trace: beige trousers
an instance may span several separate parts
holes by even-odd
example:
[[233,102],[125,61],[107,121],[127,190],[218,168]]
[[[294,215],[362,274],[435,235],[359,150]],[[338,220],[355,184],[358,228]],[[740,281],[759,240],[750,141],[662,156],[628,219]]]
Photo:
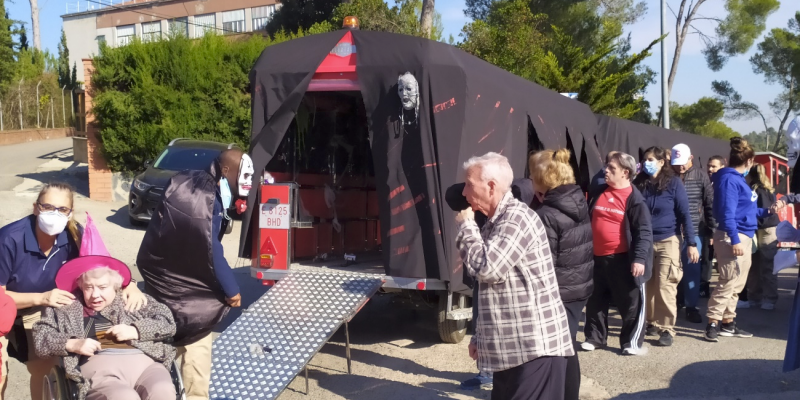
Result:
[[[41,307],[34,307],[28,309],[18,310],[18,318],[22,318],[23,324],[27,338],[28,348],[28,361],[26,364],[27,369],[30,374],[30,391],[32,399],[42,399],[42,389],[45,376],[47,376],[57,360],[54,358],[43,359],[36,356],[34,346],[33,333],[32,329],[34,324],[41,319]],[[3,377],[0,383],[0,399],[4,398],[3,393],[6,388],[6,383],[8,355],[7,350],[9,342],[8,338],[2,338],[0,341],[2,344],[2,361]]]
[[86,363],[80,366],[80,371],[84,378],[91,382],[91,387],[85,400],[174,400],[176,396],[175,388],[170,374],[164,365],[143,354],[105,354],[101,353],[90,357]]
[[676,235],[661,241],[654,242],[653,271],[651,279],[647,281],[646,292],[647,296],[646,311],[648,325],[652,325],[658,328],[660,332],[666,332],[673,336],[677,335],[674,329],[677,317],[677,305],[675,300],[677,296],[677,289],[683,275],[681,264],[680,241]]
[[719,321],[724,320],[733,320],[736,316],[736,309],[739,296],[745,285],[752,262],[752,239],[743,234],[739,234],[741,245],[744,249],[744,256],[734,256],[732,246],[728,240],[728,236],[725,232],[717,230],[714,235],[714,247],[718,265],[719,279],[711,294],[708,304],[707,316],[709,320]]
[[213,339],[210,333],[196,342],[185,346],[181,346],[177,347],[177,359],[180,365],[182,378],[186,392],[187,400],[208,400],[211,374],[212,350]]

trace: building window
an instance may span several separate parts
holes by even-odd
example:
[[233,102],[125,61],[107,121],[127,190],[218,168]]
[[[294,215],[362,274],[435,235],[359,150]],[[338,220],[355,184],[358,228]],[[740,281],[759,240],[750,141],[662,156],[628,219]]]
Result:
[[203,15],[198,15],[194,17],[194,27],[195,37],[200,37],[204,36],[206,32],[212,32],[216,29],[216,25],[215,14],[207,14]]
[[266,6],[256,7],[252,8],[253,26],[253,31],[256,31],[264,29],[269,21],[272,17],[276,10],[276,5],[268,5]]
[[170,34],[176,34],[188,37],[189,33],[188,32],[188,17],[184,17],[180,18],[174,18],[169,21],[169,26]]
[[126,45],[132,41],[135,36],[135,25],[128,25],[124,26],[119,26],[116,28],[117,42],[117,46],[122,46]]
[[228,11],[222,13],[222,17],[223,27],[224,33],[239,33],[245,31],[245,13],[243,9],[241,10]]
[[159,40],[161,36],[161,22],[159,21],[152,22],[142,23],[142,40],[146,42]]
[[106,44],[106,39],[105,35],[100,35],[96,37],[96,39],[99,47]]

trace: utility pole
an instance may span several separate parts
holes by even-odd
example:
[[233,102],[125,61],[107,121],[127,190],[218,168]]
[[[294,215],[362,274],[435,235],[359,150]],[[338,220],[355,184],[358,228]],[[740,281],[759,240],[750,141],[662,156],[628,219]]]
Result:
[[66,127],[66,123],[65,119],[66,117],[65,108],[65,104],[64,91],[66,87],[66,85],[64,85],[64,86],[62,89],[62,111],[63,127]]
[[[661,63],[662,109],[662,126],[666,129],[670,129],[669,108],[669,97],[667,77],[668,72],[667,67],[666,44],[666,37],[661,42]],[[667,12],[666,0],[661,0],[661,35],[665,35],[666,19],[666,10]]]

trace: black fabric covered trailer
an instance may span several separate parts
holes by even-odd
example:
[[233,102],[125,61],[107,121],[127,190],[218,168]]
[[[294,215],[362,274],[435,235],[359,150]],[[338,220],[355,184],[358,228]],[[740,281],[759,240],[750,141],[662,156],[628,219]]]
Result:
[[730,152],[730,146],[728,141],[721,140],[684,132],[668,129],[653,125],[649,125],[627,120],[597,114],[598,127],[597,136],[597,142],[600,152],[604,155],[613,150],[623,151],[633,156],[640,161],[644,151],[651,146],[658,146],[669,150],[675,145],[681,143],[688,145],[694,156],[694,163],[704,169],[708,159],[715,155],[719,155],[727,159]]
[[[250,74],[253,118],[251,149],[256,171],[262,171],[276,153],[319,66],[347,33],[352,34],[357,56],[356,73],[368,120],[380,212],[382,251],[386,276],[438,279],[449,282],[452,293],[469,291],[462,279],[463,271],[455,246],[454,214],[443,202],[445,188],[463,179],[461,164],[470,157],[492,151],[508,156],[517,178],[526,175],[527,154],[534,149],[566,147],[572,149],[581,182],[588,183],[589,177],[602,167],[602,158],[596,143],[597,119],[588,106],[514,75],[447,44],[420,38],[383,32],[344,30],[301,38],[268,47],[260,56]],[[418,83],[419,93],[418,113],[404,111],[398,92],[398,77],[408,71]],[[250,257],[253,231],[252,216],[260,190],[252,190],[248,203],[248,210],[242,221],[241,257]]]

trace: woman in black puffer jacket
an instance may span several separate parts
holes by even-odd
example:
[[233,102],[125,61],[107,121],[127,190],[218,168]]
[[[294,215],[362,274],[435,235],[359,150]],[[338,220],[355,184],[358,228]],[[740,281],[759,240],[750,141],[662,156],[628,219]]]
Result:
[[[582,311],[593,290],[593,278],[594,258],[591,221],[588,205],[584,194],[580,187],[576,185],[573,169],[569,163],[570,150],[561,149],[557,151],[547,150],[533,154],[529,159],[529,168],[538,204],[534,208],[544,224],[549,241],[562,301],[567,312],[569,326],[575,349],[577,348],[576,336]],[[565,400],[575,400],[579,399],[580,375],[580,368],[577,354],[568,358]]]

